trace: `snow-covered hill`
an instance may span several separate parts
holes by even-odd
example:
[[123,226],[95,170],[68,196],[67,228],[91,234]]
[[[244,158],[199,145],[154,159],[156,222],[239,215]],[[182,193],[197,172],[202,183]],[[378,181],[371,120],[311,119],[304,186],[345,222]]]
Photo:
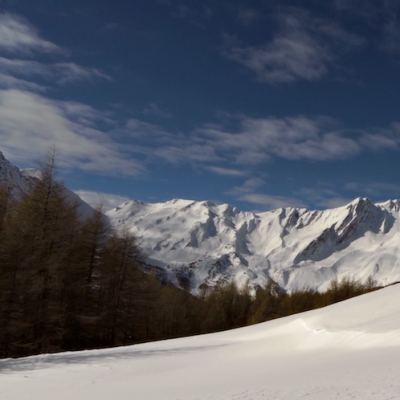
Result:
[[400,398],[400,318],[400,284],[391,287],[324,308],[244,328],[213,334],[96,351],[86,351],[46,355],[17,359],[0,360],[0,398],[6,400],[107,400],[111,399],[126,400],[261,400],[267,399],[292,400],[300,399],[319,400],[341,399],[370,400],[377,399],[384,400]]
[[377,283],[383,285],[400,280],[400,200],[376,204],[365,198],[359,198],[344,207],[322,211],[309,211],[305,209],[283,208],[258,214],[243,212],[227,204],[214,204],[208,201],[172,200],[165,203],[151,204],[135,201],[127,202],[106,213],[112,223],[118,228],[126,226],[137,236],[149,263],[163,269],[166,278],[178,284],[189,283],[194,292],[202,283],[213,285],[219,281],[235,281],[239,284],[249,281],[252,285],[264,285],[270,277],[286,290],[310,288],[324,290],[333,278],[351,277],[363,282],[371,275]]

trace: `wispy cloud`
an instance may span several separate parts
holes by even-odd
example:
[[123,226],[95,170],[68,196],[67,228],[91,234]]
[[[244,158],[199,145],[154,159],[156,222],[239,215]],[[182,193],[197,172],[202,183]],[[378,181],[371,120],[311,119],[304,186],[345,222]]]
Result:
[[206,127],[198,130],[198,134],[203,135],[206,144],[213,145],[216,149],[224,149],[225,154],[228,150],[231,156],[235,158],[238,163],[247,164],[257,164],[267,161],[273,156],[294,160],[326,160],[341,159],[356,155],[361,151],[361,145],[354,139],[346,137],[336,130],[334,121],[322,118],[310,118],[302,116],[288,118],[257,118],[243,117],[240,123],[240,128],[238,132],[231,132],[211,127]]
[[356,182],[350,182],[345,185],[345,188],[348,190],[357,193],[358,196],[364,195],[368,195],[376,197],[384,197],[385,201],[387,198],[392,197],[400,198],[400,185],[398,185],[386,182],[362,182],[364,183]]
[[[84,67],[70,61],[46,64],[28,58],[37,52],[51,52],[61,56],[67,54],[60,47],[40,37],[38,31],[26,20],[18,16],[9,14],[0,14],[0,48],[2,52],[0,63],[0,138],[2,149],[10,159],[25,163],[40,154],[44,154],[53,143],[59,152],[58,162],[63,166],[111,174],[137,175],[145,171],[144,167],[126,154],[122,146],[112,138],[112,133],[105,129],[110,123],[106,113],[102,113],[87,105],[69,101],[58,101],[45,96],[55,85],[81,81],[89,82],[95,79],[112,80],[109,76],[95,68]],[[100,124],[103,129],[99,129]]]
[[264,194],[254,193],[249,193],[251,194],[246,194],[240,197],[239,200],[244,201],[255,204],[264,206],[266,210],[267,209],[274,209],[284,207],[296,207],[305,208],[306,204],[302,200],[290,197],[284,196],[277,196]]
[[313,187],[306,187],[292,192],[287,195],[267,194],[273,189],[272,185],[268,185],[265,181],[258,178],[252,178],[245,181],[243,185],[234,187],[224,194],[232,196],[237,200],[243,201],[254,204],[263,205],[265,209],[284,207],[299,207],[325,209],[330,208],[334,208],[346,205],[353,200],[353,198],[344,196],[326,184],[318,184]]
[[25,54],[29,54],[33,51],[44,52],[62,52],[63,50],[58,46],[40,37],[38,31],[23,18],[19,16],[11,14],[0,14],[0,49],[12,53]]
[[[338,122],[330,118],[301,116],[282,118],[271,117],[261,118],[254,118],[242,115],[237,117],[232,116],[231,121],[225,122],[230,129],[218,124],[207,124],[186,134],[168,132],[158,125],[145,122],[135,119],[129,119],[123,134],[141,140],[141,147],[136,145],[136,149],[153,157],[160,157],[171,163],[201,163],[203,167],[212,168],[215,173],[238,174],[229,170],[242,172],[246,165],[246,170],[260,164],[271,161],[275,158],[281,158],[290,160],[323,161],[341,160],[356,156],[365,151],[374,151],[395,150],[399,148],[400,138],[395,124],[386,129],[354,130],[349,132],[341,128]],[[218,163],[217,170],[212,164]]]
[[153,154],[166,160],[174,164],[183,162],[200,163],[210,163],[223,161],[223,158],[216,153],[215,147],[211,144],[201,143],[202,144],[192,143],[186,144],[183,142],[174,145],[164,146],[166,147],[161,147],[153,151]]
[[132,137],[145,139],[152,143],[155,140],[165,142],[159,144],[164,144],[166,141],[173,140],[171,134],[158,125],[142,121],[138,119],[134,118],[130,118],[126,123],[125,129],[125,133],[129,134]]
[[40,85],[34,82],[23,79],[17,78],[13,76],[6,74],[0,72],[0,88],[5,89],[11,89],[26,90],[36,92],[42,92],[47,90],[48,88],[42,85]]
[[53,83],[62,84],[83,81],[90,82],[96,79],[100,79],[113,80],[110,76],[95,68],[89,68],[81,66],[71,62],[66,62],[51,64],[44,64],[36,61],[20,59],[13,59],[2,57],[0,57],[0,72],[11,77],[19,77],[30,78],[39,77],[47,81],[51,81]]
[[290,9],[284,13],[280,13],[278,17],[280,27],[278,32],[270,42],[262,46],[247,46],[228,37],[226,47],[225,56],[241,64],[255,72],[260,80],[271,84],[292,82],[302,79],[310,81],[318,80],[328,73],[330,66],[336,62],[342,52],[348,49],[364,45],[364,40],[357,35],[346,31],[338,25],[329,21],[314,17],[309,12],[299,9]]
[[213,166],[209,166],[208,169],[209,170],[219,175],[226,176],[242,176],[246,174],[245,172],[240,170],[228,168]]
[[168,6],[171,10],[170,15],[175,18],[183,19],[188,21],[195,26],[202,27],[204,22],[206,22],[212,17],[213,13],[212,9],[201,2],[189,2],[185,1],[175,2],[168,0],[156,0],[157,3],[163,6]]
[[261,14],[254,9],[249,7],[244,6],[239,9],[238,16],[239,21],[246,25],[249,25],[253,23],[258,20],[261,16]]
[[172,118],[172,114],[169,112],[161,108],[155,103],[150,103],[148,107],[143,111],[143,114],[150,116],[154,116],[160,118]]
[[74,192],[84,201],[90,205],[94,208],[101,204],[104,210],[107,211],[119,206],[125,202],[132,200],[124,196],[113,194],[108,193],[91,191],[83,190],[75,190]]
[[325,184],[318,184],[314,187],[310,187],[304,188],[296,192],[296,196],[300,197],[306,202],[320,208],[324,209],[335,208],[343,206],[351,202],[355,198],[344,196],[329,186]]
[[[25,19],[17,15],[11,14],[0,14],[0,48],[2,51],[2,57],[0,57],[0,85],[4,88],[11,88],[36,91],[44,91],[49,89],[48,85],[55,84],[63,84],[81,81],[91,82],[96,79],[113,80],[110,76],[96,68],[87,67],[81,66],[71,61],[67,62],[47,63],[40,62],[30,59],[36,52],[50,52],[62,56],[67,54],[66,50],[49,41],[42,38],[34,27]],[[42,82],[32,81],[39,78]]]
[[95,79],[104,79],[110,81],[113,79],[110,76],[99,70],[95,68],[89,68],[81,66],[71,62],[67,63],[58,63],[53,65],[48,68],[52,71],[58,82],[63,84],[68,83],[79,81],[91,81]]
[[236,186],[231,189],[224,194],[226,194],[237,198],[242,196],[245,194],[249,194],[254,193],[257,188],[267,185],[265,181],[259,178],[250,178],[245,180],[243,184],[240,186]]
[[335,0],[334,5],[337,10],[341,12],[347,13],[357,18],[366,24],[370,28],[374,29],[374,35],[370,40],[371,43],[381,50],[389,52],[396,52],[400,51],[400,24],[398,16],[400,9],[400,0],[354,0],[350,1],[344,0]]
[[123,147],[112,140],[106,132],[96,129],[96,119],[103,119],[102,114],[86,105],[76,103],[60,102],[48,99],[38,94],[13,89],[11,90],[0,90],[0,118],[2,122],[0,126],[0,141],[5,154],[12,159],[25,162],[31,159],[36,154],[44,154],[52,143],[56,145],[60,154],[58,160],[61,165],[69,167],[101,172],[105,174],[113,174],[136,175],[144,172],[144,167],[124,154]]

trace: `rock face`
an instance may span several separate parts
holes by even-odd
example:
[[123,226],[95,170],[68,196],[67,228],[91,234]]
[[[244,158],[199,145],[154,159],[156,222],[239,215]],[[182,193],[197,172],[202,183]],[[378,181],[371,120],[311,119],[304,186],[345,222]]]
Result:
[[326,289],[332,279],[348,276],[364,282],[371,274],[377,284],[386,284],[400,280],[400,201],[396,200],[375,204],[365,198],[359,198],[344,207],[321,211],[309,211],[305,209],[285,208],[257,214],[241,211],[227,204],[218,204],[175,199],[165,203],[151,204],[135,201],[128,202],[106,213],[110,220],[117,228],[127,227],[137,236],[149,263],[165,271],[164,277],[178,284],[186,283],[195,292],[202,283],[212,286],[220,282],[236,281],[239,285],[248,281],[255,286],[265,284],[270,277],[286,290],[310,288],[320,290]]

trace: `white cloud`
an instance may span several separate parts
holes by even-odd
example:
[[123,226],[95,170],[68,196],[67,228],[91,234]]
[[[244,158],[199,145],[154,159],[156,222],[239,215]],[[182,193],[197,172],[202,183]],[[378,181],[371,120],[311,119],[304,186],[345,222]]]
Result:
[[262,46],[248,46],[238,43],[228,43],[229,50],[224,53],[227,57],[243,65],[257,73],[260,80],[271,84],[280,83],[289,83],[301,79],[312,81],[319,79],[327,73],[330,65],[336,61],[340,53],[347,49],[362,45],[365,41],[360,37],[346,31],[337,25],[328,21],[313,17],[309,13],[299,9],[292,9],[279,15],[280,30],[269,43]]
[[90,82],[96,79],[101,79],[112,80],[111,77],[97,69],[84,67],[71,62],[67,63],[44,64],[36,61],[20,59],[11,59],[3,57],[0,57],[0,72],[10,77],[21,77],[28,78],[39,77],[45,80],[60,84],[82,81],[86,81]]
[[4,74],[0,72],[0,88],[7,89],[11,89],[11,88],[36,92],[42,92],[47,90],[47,88],[34,82],[29,81],[24,79],[17,78],[10,75]]
[[397,149],[399,144],[399,138],[392,135],[387,129],[385,133],[383,129],[382,132],[370,133],[365,133],[360,139],[360,143],[362,143],[366,148],[370,148],[376,150]]
[[94,208],[101,204],[103,207],[104,211],[108,211],[118,206],[119,206],[125,202],[132,201],[127,197],[108,193],[91,191],[83,190],[75,190],[74,192],[84,201],[90,205]]
[[199,144],[195,143],[196,142],[187,144],[185,141],[181,141],[180,145],[173,145],[160,147],[151,153],[166,160],[172,163],[189,162],[218,162],[224,159],[216,154],[216,150],[213,144],[207,144],[203,143]]
[[45,65],[36,61],[31,60],[19,59],[15,59],[0,57],[0,68],[2,72],[19,76],[23,76],[28,77],[37,76],[50,77],[52,74],[49,68]]
[[255,193],[249,193],[251,194],[246,194],[240,197],[239,200],[249,202],[255,204],[262,205],[269,209],[274,209],[284,207],[298,207],[302,208],[307,206],[305,204],[302,200],[290,197],[282,196],[277,196]]
[[[116,124],[108,117],[108,113],[101,113],[87,105],[75,102],[56,101],[44,96],[43,92],[50,90],[52,84],[63,84],[80,81],[91,81],[95,79],[112,80],[109,76],[95,68],[84,67],[71,62],[60,62],[49,64],[27,59],[21,56],[29,56],[36,52],[47,52],[66,53],[56,45],[41,38],[36,30],[24,19],[15,15],[0,14],[0,48],[3,52],[0,58],[0,140],[2,149],[10,159],[24,162],[35,159],[40,154],[45,154],[51,145],[55,145],[59,153],[58,162],[63,166],[111,174],[136,175],[146,171],[143,167],[125,153],[123,147],[111,138],[113,133],[98,129],[99,123],[103,126]],[[18,58],[10,56],[18,53]]]
[[230,157],[234,156],[237,162],[244,164],[257,164],[267,161],[273,156],[294,160],[304,159],[309,160],[324,160],[343,159],[358,154],[363,147],[354,139],[347,138],[338,132],[329,130],[335,125],[332,120],[321,118],[309,118],[302,116],[287,118],[254,118],[246,117],[242,119],[239,132],[232,133],[211,127],[206,127],[197,131],[207,140],[203,142],[218,149],[223,149],[225,155],[228,151]]
[[[36,52],[53,52],[66,55],[66,51],[55,44],[41,38],[35,28],[29,24],[27,20],[19,16],[11,14],[0,14],[0,48],[2,51],[2,57],[0,57],[0,85],[4,88],[11,88],[34,91],[44,91],[50,89],[39,82],[33,82],[33,78],[39,78],[47,83],[63,84],[80,81],[87,81],[91,82],[95,79],[102,79],[111,80],[110,76],[95,68],[84,67],[72,62],[61,62],[50,64],[46,64],[37,61],[21,58],[21,56],[30,56]],[[16,54],[18,54],[19,58],[10,58]]]
[[209,169],[209,170],[219,175],[226,176],[242,176],[246,174],[244,171],[233,169],[221,167],[211,166],[207,168]]
[[112,79],[110,76],[95,68],[89,68],[81,66],[71,62],[67,63],[59,63],[49,66],[53,73],[59,83],[67,83],[79,81],[91,81],[94,79],[103,79],[111,81]]
[[0,141],[5,154],[13,160],[31,160],[40,153],[44,154],[52,144],[57,147],[59,154],[58,161],[61,165],[112,174],[136,175],[143,172],[144,168],[134,160],[125,155],[121,146],[111,140],[107,134],[93,127],[95,118],[102,118],[101,114],[88,106],[77,103],[59,102],[48,99],[38,94],[31,93],[18,90],[0,90]]
[[171,136],[170,134],[158,125],[150,123],[145,122],[135,118],[132,118],[126,121],[126,130],[130,136],[137,138],[144,138],[153,139],[157,138],[159,140],[166,138],[170,138]]
[[31,53],[32,51],[45,52],[60,52],[61,50],[58,46],[46,40],[42,39],[35,28],[30,25],[27,21],[19,16],[11,14],[0,14],[0,47],[3,51],[7,51],[11,53]]
[[236,186],[229,190],[229,191],[225,192],[225,194],[236,197],[241,196],[244,194],[249,194],[254,192],[254,190],[262,186],[266,185],[265,181],[259,178],[249,178],[240,186]]
[[235,187],[225,194],[234,196],[236,199],[256,204],[264,205],[267,209],[283,207],[301,207],[310,208],[311,204],[319,209],[336,208],[350,203],[355,198],[345,197],[338,193],[326,184],[319,183],[314,187],[303,188],[293,193],[289,196],[285,195],[271,195],[260,192],[259,188],[267,186],[266,182],[258,178],[253,178],[245,181],[244,185]]
[[329,197],[321,199],[320,201],[316,203],[318,207],[325,209],[330,209],[344,206],[348,204],[355,199],[353,198],[337,196],[333,196],[335,197]]
[[[230,119],[236,126],[227,131],[222,125],[208,124],[195,130],[189,134],[172,134],[157,125],[144,122],[137,119],[129,119],[123,134],[140,140],[140,145],[135,145],[135,151],[145,154],[149,157],[160,157],[171,163],[199,163],[216,173],[227,175],[237,175],[242,174],[242,165],[254,166],[270,161],[275,157],[291,160],[328,161],[345,159],[359,155],[364,151],[375,151],[391,149],[397,149],[400,139],[396,123],[386,129],[355,130],[350,132],[340,129],[338,122],[332,119],[324,117],[311,117],[301,116],[282,118],[271,117],[263,118],[253,118],[245,116]],[[217,167],[208,164],[211,163],[219,163]],[[231,167],[232,163],[236,163],[236,167]]]

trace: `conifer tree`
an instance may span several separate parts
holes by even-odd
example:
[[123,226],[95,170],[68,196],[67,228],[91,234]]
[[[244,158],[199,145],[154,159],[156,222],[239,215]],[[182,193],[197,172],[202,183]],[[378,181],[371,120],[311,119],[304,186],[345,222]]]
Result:
[[104,288],[102,297],[104,314],[104,325],[107,338],[112,345],[121,344],[132,338],[134,333],[130,331],[129,321],[133,321],[137,315],[134,299],[137,294],[138,282],[138,268],[140,267],[141,257],[135,238],[128,230],[124,230],[119,234],[113,233],[106,243],[104,256],[103,271],[102,270],[103,280],[102,285]]

